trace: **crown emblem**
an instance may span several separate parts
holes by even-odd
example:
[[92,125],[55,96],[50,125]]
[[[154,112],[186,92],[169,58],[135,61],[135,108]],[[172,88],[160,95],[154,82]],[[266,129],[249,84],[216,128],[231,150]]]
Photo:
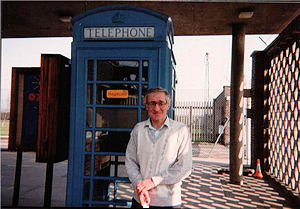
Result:
[[124,23],[126,18],[126,15],[122,14],[119,12],[117,12],[112,18],[112,22],[115,23]]

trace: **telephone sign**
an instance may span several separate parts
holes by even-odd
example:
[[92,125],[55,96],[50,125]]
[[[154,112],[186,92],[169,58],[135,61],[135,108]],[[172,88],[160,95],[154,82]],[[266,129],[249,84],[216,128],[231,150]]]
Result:
[[121,39],[149,39],[154,38],[154,27],[99,27],[95,28],[84,28],[84,38],[89,39]]

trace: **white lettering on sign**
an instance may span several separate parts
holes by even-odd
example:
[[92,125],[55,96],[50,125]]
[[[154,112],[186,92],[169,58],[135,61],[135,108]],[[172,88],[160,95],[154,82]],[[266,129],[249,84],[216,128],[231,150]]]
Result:
[[154,27],[91,27],[87,28],[84,28],[84,38],[89,39],[138,39],[142,39],[146,38],[149,39],[154,38],[154,34],[155,30]]

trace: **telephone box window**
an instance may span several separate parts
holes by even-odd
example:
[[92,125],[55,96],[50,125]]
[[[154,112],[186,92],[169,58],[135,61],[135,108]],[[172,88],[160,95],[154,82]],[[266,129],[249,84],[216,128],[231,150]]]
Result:
[[142,70],[143,68],[142,77],[142,81],[148,81],[148,76],[149,62],[148,60],[143,60],[143,66]]
[[112,131],[96,131],[95,138],[96,136],[95,141],[96,145],[95,146],[96,150],[94,151],[99,152],[125,152],[130,136],[130,132]]
[[110,143],[108,139],[108,131],[96,131],[95,136],[95,151],[98,152],[106,152],[104,151],[109,150],[109,143]]
[[107,138],[108,136],[108,131],[96,131],[95,134],[95,152],[99,152],[107,150],[109,145]]
[[84,186],[83,191],[83,200],[87,200],[85,201],[89,200],[89,195],[90,181],[89,179],[84,179],[83,182],[83,188]]
[[85,151],[86,151],[90,152],[92,149],[92,132],[90,131],[86,131],[86,142]]
[[93,108],[87,108],[86,111],[86,127],[88,128],[92,128],[93,122]]
[[93,85],[92,84],[88,84],[87,87],[87,104],[92,104],[93,102]]
[[141,112],[141,120],[143,121],[147,119],[147,111],[144,109],[142,109]]
[[[133,128],[136,123],[137,123],[138,115],[138,111],[137,109],[133,109],[127,108],[128,109],[120,108],[96,108],[96,128]],[[115,117],[110,117],[113,116]]]
[[97,60],[97,80],[100,81],[137,81],[139,77],[139,61],[126,61],[106,60]]
[[94,70],[94,61],[92,60],[88,60],[88,71],[87,80],[92,81],[93,80]]
[[[106,180],[94,180],[93,183],[94,183],[93,188],[93,200],[104,201],[109,199],[109,194],[108,189],[109,191],[109,186],[110,182]],[[108,174],[105,176],[109,176],[109,172]]]
[[108,155],[96,155],[94,161],[94,175],[97,176],[108,176],[110,175],[110,171],[111,165],[110,156]]
[[142,85],[142,90],[141,101],[144,106],[146,102],[145,100],[145,96],[148,90],[148,85]]
[[127,177],[127,174],[125,166],[125,157],[123,156],[118,156],[100,155],[96,155],[95,157],[94,166],[95,172],[94,176],[107,176],[111,175],[112,176]]
[[126,171],[125,162],[126,161],[122,161],[118,163],[121,163],[117,166],[119,167],[113,166],[111,170],[113,176],[114,175],[121,177],[127,177],[128,175]]
[[[95,139],[93,143],[95,143],[94,147],[94,151],[97,152],[125,152],[127,144],[129,140],[130,136],[130,132],[109,131],[96,131],[95,134]],[[87,131],[86,134],[86,140],[85,151],[87,152],[91,152],[92,150],[92,131]],[[104,157],[100,159],[95,160],[95,164],[97,160],[101,160],[98,162],[103,162]],[[85,159],[89,161],[89,158]]]
[[90,164],[91,166],[91,156],[92,155],[88,154],[86,155],[85,156],[85,164],[84,175],[86,176],[90,176],[91,172],[90,170],[91,168]]

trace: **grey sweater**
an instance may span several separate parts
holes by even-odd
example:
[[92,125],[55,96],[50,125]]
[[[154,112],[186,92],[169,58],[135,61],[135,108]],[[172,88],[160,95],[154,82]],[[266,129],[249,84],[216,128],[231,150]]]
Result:
[[165,131],[154,141],[149,133],[149,127],[147,126],[145,121],[138,123],[131,132],[131,137],[126,150],[126,158],[125,162],[127,173],[134,189],[134,198],[139,202],[136,190],[136,184],[142,180],[151,177],[156,187],[149,191],[151,201],[150,206],[175,206],[181,204],[181,185],[183,179],[190,175],[192,168],[192,146],[188,127],[185,124],[169,119],[169,125]]

